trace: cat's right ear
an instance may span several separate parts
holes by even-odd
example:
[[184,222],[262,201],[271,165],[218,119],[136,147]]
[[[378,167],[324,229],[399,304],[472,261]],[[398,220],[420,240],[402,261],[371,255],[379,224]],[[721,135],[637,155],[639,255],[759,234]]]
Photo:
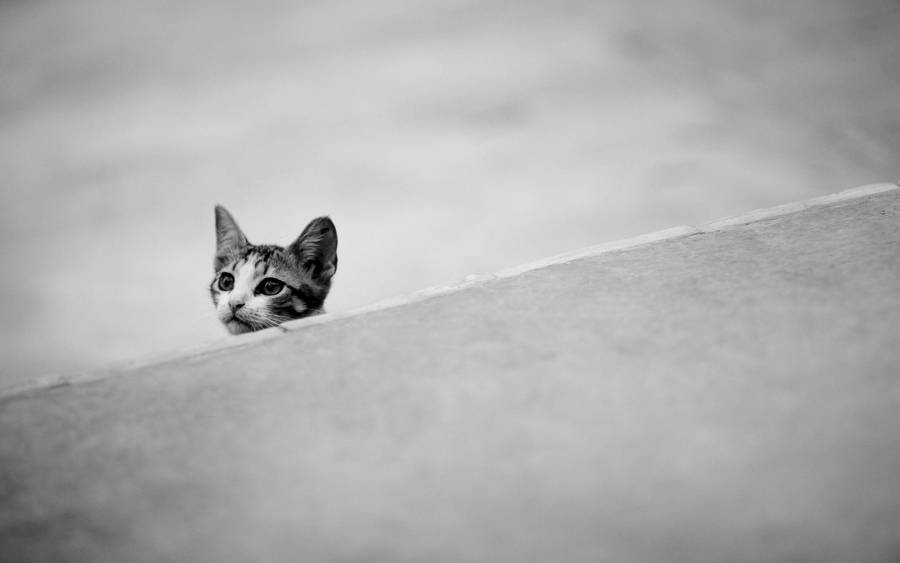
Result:
[[249,242],[232,216],[222,205],[215,205],[216,250],[214,266],[217,271],[231,260],[245,247],[249,245]]

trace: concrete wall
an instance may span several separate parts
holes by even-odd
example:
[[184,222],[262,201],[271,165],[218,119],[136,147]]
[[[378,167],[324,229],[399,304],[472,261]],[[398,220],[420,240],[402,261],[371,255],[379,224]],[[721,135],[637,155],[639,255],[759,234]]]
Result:
[[299,561],[894,561],[900,554],[900,188],[885,183],[811,201],[581,251],[349,314],[319,318],[155,363],[5,395],[0,405],[0,560],[7,561]]

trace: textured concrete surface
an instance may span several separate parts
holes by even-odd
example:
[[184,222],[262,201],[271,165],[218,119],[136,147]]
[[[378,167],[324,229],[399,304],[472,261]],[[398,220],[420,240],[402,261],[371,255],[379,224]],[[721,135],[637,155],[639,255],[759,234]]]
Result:
[[781,215],[586,258],[484,283],[412,304],[317,324],[249,344],[113,375],[104,379],[7,397],[0,404],[0,561],[872,561],[898,561],[900,552],[900,190]]

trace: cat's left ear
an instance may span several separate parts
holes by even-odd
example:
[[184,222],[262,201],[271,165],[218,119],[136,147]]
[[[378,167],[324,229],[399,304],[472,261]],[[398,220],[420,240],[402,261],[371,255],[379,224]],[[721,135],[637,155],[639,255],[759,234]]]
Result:
[[337,239],[336,228],[329,217],[320,217],[311,221],[296,240],[286,249],[296,257],[303,268],[310,273],[317,282],[324,284],[328,283],[336,271],[338,260],[336,252],[337,248]]
[[214,265],[217,270],[223,266],[249,244],[247,239],[230,213],[222,205],[215,205],[216,251]]

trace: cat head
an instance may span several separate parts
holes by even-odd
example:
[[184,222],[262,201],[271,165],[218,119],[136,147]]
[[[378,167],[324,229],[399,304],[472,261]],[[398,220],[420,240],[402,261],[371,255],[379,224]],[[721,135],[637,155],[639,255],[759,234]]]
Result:
[[251,244],[228,211],[223,206],[215,206],[215,216],[217,245],[214,261],[215,275],[209,287],[218,318],[233,335],[275,326],[289,320],[302,318],[320,313],[331,286],[331,280],[337,268],[337,238],[335,226],[328,217],[320,217],[311,221],[295,241],[286,247]]

